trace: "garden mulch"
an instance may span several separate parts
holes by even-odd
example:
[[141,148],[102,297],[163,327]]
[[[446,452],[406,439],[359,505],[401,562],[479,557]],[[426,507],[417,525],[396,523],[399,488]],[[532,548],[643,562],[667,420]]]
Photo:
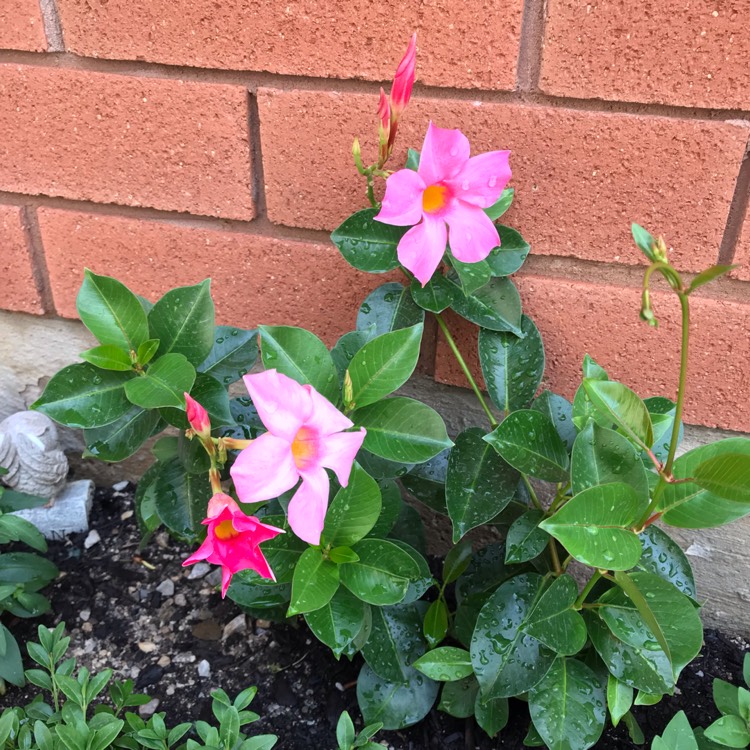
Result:
[[[216,590],[216,568],[200,578],[180,564],[190,551],[161,532],[143,550],[139,550],[140,538],[133,511],[133,485],[97,490],[90,524],[100,539],[86,548],[87,534],[74,535],[61,542],[51,542],[48,556],[60,567],[61,575],[47,591],[53,610],[38,620],[7,622],[20,641],[36,637],[37,623],[53,626],[63,620],[71,637],[71,651],[80,665],[95,671],[111,667],[119,678],[133,677],[138,689],[159,700],[156,710],[167,712],[167,724],[210,718],[210,692],[220,686],[232,696],[249,685],[256,685],[259,692],[251,707],[263,718],[249,727],[252,733],[278,733],[280,750],[332,750],[336,747],[334,727],[341,710],[348,709],[358,727],[362,724],[356,704],[356,680],[361,661],[335,660],[328,649],[313,637],[302,621],[278,625],[244,616],[231,600],[222,600]],[[708,629],[700,657],[684,670],[676,695],[652,707],[634,709],[648,740],[661,731],[674,713],[683,708],[694,726],[706,726],[718,716],[710,696],[715,676],[740,684],[742,658],[749,645],[742,639]],[[528,724],[528,711],[522,701],[512,701],[510,723],[498,738],[491,740],[470,720],[457,720],[434,709],[420,725],[403,731],[382,733],[376,738],[394,750],[521,748]],[[636,748],[623,729],[608,729],[596,747],[614,750]],[[0,707],[28,702],[37,689],[11,689],[0,700]]]

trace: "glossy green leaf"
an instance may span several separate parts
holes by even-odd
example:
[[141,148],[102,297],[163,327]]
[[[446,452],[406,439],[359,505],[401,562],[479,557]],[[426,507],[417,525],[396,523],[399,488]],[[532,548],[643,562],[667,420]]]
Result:
[[133,373],[128,373],[102,370],[88,363],[78,363],[66,367],[59,371],[50,379],[41,396],[31,407],[40,411],[61,424],[76,428],[92,428],[105,426],[123,417],[132,407],[125,393],[125,384],[135,377]]
[[230,326],[216,326],[214,333],[213,346],[207,357],[197,368],[200,372],[210,375],[226,387],[235,382],[251,370],[257,359],[258,353],[257,330],[246,330]]
[[[652,750],[699,750],[699,746],[694,733],[683,710],[679,711],[670,721],[665,728],[663,734],[655,736],[652,745]],[[742,747],[746,747],[743,743]]]
[[447,515],[447,509],[445,497],[445,482],[447,474],[447,464],[450,451],[446,449],[427,461],[415,466],[405,475],[399,479],[408,492],[421,502],[437,512]]
[[582,383],[588,397],[600,413],[607,416],[631,440],[643,447],[650,447],[653,443],[653,429],[648,409],[642,400],[630,389],[622,383],[611,381],[593,380],[586,378]]
[[398,485],[392,479],[386,479],[378,482],[381,494],[381,511],[375,524],[367,535],[378,538],[385,538],[392,529],[399,516],[403,502]]
[[285,619],[286,611],[291,593],[291,584],[273,585],[268,585],[251,570],[244,570],[234,575],[227,594],[240,608],[252,616],[281,621]]
[[197,439],[190,439],[183,433],[178,434],[177,454],[185,470],[192,474],[200,474],[207,473],[210,468],[210,459],[201,441]]
[[459,604],[471,599],[486,599],[506,580],[516,573],[518,569],[507,568],[504,562],[505,554],[504,544],[494,543],[481,548],[474,553],[470,563],[466,570],[456,582],[456,599]]
[[407,157],[405,163],[405,168],[410,169],[414,171],[418,170],[420,159],[420,152],[412,148],[407,148]]
[[656,259],[652,248],[655,243],[653,236],[645,229],[636,223],[632,223],[631,228],[633,238],[636,244],[650,262],[654,262]]
[[531,402],[542,380],[545,363],[544,347],[538,330],[531,319],[522,315],[521,322],[522,339],[511,333],[480,329],[478,341],[479,358],[483,376],[490,396],[497,407],[506,412],[524,408]]
[[535,558],[544,550],[548,543],[550,538],[547,532],[539,528],[539,523],[546,517],[542,510],[532,509],[524,513],[512,523],[508,531],[506,542],[505,562],[509,564],[526,562]]
[[[205,408],[209,415],[213,429],[219,426],[232,426],[235,422],[231,407],[230,400],[225,386],[209,374],[198,372],[193,385],[189,392],[192,397]],[[162,416],[172,425],[181,430],[186,430],[189,426],[185,409],[170,408],[161,409]]]
[[[43,535],[32,523],[23,518],[9,514],[2,514],[0,517],[0,544],[7,544],[11,542],[21,542],[39,551],[43,552],[47,552],[47,545]],[[5,597],[0,597],[1,603]]]
[[141,477],[137,485],[134,500],[136,517],[141,534],[145,537],[153,532],[160,526],[161,522],[156,510],[156,481],[161,471],[162,466],[158,462],[151,465]]
[[375,323],[365,330],[359,331],[351,331],[341,336],[331,351],[331,357],[341,379],[348,368],[354,355],[369,341],[375,337]]
[[745,720],[738,716],[723,716],[710,725],[705,731],[705,736],[710,740],[718,743],[724,746],[734,748],[744,748],[750,745],[750,730]]
[[451,278],[459,289],[457,297],[464,296],[470,296],[478,289],[482,287],[490,281],[492,274],[488,263],[484,260],[475,262],[466,263],[461,261],[450,254],[447,257],[455,272],[451,274]]
[[316,611],[328,603],[339,588],[339,569],[337,565],[325,558],[319,549],[311,547],[302,554],[295,568],[292,584],[292,594],[287,616]]
[[127,371],[132,370],[133,364],[128,353],[119,347],[111,344],[106,344],[92,348],[80,353],[80,358],[102,369],[117,371]]
[[416,278],[411,282],[410,289],[413,300],[421,308],[438,314],[452,305],[460,292],[456,284],[440,273],[435,273],[424,288]]
[[155,481],[154,491],[155,509],[161,521],[169,530],[182,537],[192,540],[203,534],[202,521],[205,517],[208,503],[212,495],[211,488],[206,474],[191,474],[185,471],[178,457],[163,464]]
[[371,530],[377,521],[381,511],[381,492],[377,483],[355,462],[347,487],[343,487],[338,491],[327,512],[322,537],[322,544],[335,547],[343,545],[350,546],[366,536]]
[[459,578],[468,567],[471,562],[472,556],[472,547],[470,542],[464,539],[459,542],[449,550],[445,557],[443,565],[443,585],[446,586]]
[[153,358],[158,350],[160,343],[159,339],[148,339],[139,346],[137,352],[137,360],[140,365],[144,365],[150,362]]
[[518,695],[529,690],[541,681],[555,660],[555,654],[525,632],[526,619],[533,610],[542,593],[542,577],[535,573],[525,573],[514,577],[500,586],[483,606],[478,617],[471,644],[471,659],[484,700]]
[[407,381],[415,369],[419,355],[423,329],[422,323],[412,327],[401,329],[381,335],[365,344],[354,356],[347,371],[351,380],[351,401],[347,404],[352,408],[363,407],[376,402],[393,392]]
[[477,723],[489,737],[494,738],[507,725],[509,717],[509,706],[507,698],[499,698],[486,701],[482,701],[481,696],[478,694],[475,700],[474,714]]
[[641,554],[641,545],[637,535],[629,527],[636,521],[640,502],[633,489],[628,485],[620,483],[593,486],[574,496],[552,516],[539,525],[561,543],[574,558],[587,565],[610,570],[627,570],[637,564]]
[[571,575],[564,574],[555,579],[544,592],[526,619],[525,631],[558,654],[565,656],[576,655],[585,645],[587,638],[586,626],[582,617],[573,607],[578,595],[578,587]]
[[362,303],[358,312],[356,322],[356,330],[367,330],[374,324],[373,336],[377,336],[404,328],[408,328],[424,322],[424,311],[416,305],[411,296],[410,290],[399,283],[389,282],[373,290]]
[[750,503],[750,455],[739,453],[721,453],[697,465],[693,473],[693,478],[698,486],[724,499],[745,504]]
[[25,684],[23,662],[18,644],[10,631],[0,622],[0,640],[4,645],[2,656],[0,659],[0,679],[18,687],[23,687]]
[[[262,543],[261,549],[276,577],[276,584],[282,584],[291,583],[298,562],[305,551],[309,548],[307,544],[296,536],[291,530],[285,515],[267,515],[262,518],[264,523],[283,529],[285,533],[277,535],[273,538]],[[253,574],[253,578],[263,585],[269,585],[273,582]]]
[[[664,463],[667,459],[669,451],[673,426],[676,414],[676,404],[668,398],[662,397],[650,397],[643,400],[650,414],[654,433],[654,442],[652,446],[652,451],[658,460]],[[678,437],[678,446],[681,442],[684,432],[684,427],[681,422]]]
[[567,482],[569,459],[566,448],[551,421],[541,412],[534,410],[519,410],[509,413],[496,429],[484,438],[500,455],[507,462],[523,473],[551,482]]
[[507,276],[517,272],[526,260],[530,251],[530,246],[516,230],[501,225],[497,227],[501,242],[500,246],[492,250],[486,260],[493,276]]
[[438,705],[438,710],[457,718],[468,718],[474,714],[476,703],[482,699],[479,693],[479,686],[475,677],[471,676],[460,680],[446,683],[443,687],[440,701]]
[[407,503],[402,503],[397,520],[389,534],[390,539],[403,542],[415,550],[415,551],[424,552],[426,548],[426,540],[423,522],[419,513],[414,507]]
[[364,448],[378,456],[394,461],[412,463],[426,461],[452,445],[446,431],[444,422],[438,413],[424,404],[415,400],[403,397],[392,397],[356,410],[349,416],[355,424],[366,428],[367,432],[364,442]]
[[509,331],[521,337],[521,304],[520,297],[516,288],[508,278],[494,278],[469,296],[459,294],[452,306],[453,310],[466,319],[484,328],[496,331]]
[[344,650],[354,639],[360,631],[364,622],[365,604],[343,587],[339,587],[329,601],[318,609],[305,614],[305,619],[313,634],[333,651],[337,658],[342,654]]
[[620,721],[630,710],[633,704],[634,688],[621,682],[611,674],[608,674],[607,691],[607,703],[613,727],[617,727]]
[[161,356],[150,365],[145,375],[131,379],[125,384],[125,392],[130,402],[145,409],[153,409],[163,407],[184,407],[185,402],[184,393],[190,392],[196,377],[195,367],[181,354],[171,353]]
[[76,299],[76,307],[81,320],[101,344],[113,346],[128,353],[137,350],[140,344],[149,338],[149,329],[147,317],[136,296],[122,283],[111,277],[97,275],[86,268],[84,275],[84,280]]
[[348,263],[359,270],[371,273],[381,273],[397,268],[399,264],[396,253],[398,243],[406,231],[406,227],[395,226],[374,220],[374,216],[378,213],[378,209],[369,208],[357,212],[345,220],[331,235],[331,239]]
[[714,679],[712,687],[713,699],[717,709],[724,715],[739,715],[739,688],[726,681],[719,679]]
[[642,546],[642,554],[636,568],[640,571],[656,574],[673,585],[685,595],[697,601],[697,593],[692,570],[688,558],[677,543],[669,537],[667,533],[653,523],[638,535]]
[[483,209],[486,214],[493,222],[500,218],[510,207],[513,201],[515,192],[514,188],[505,188],[501,194],[499,199],[490,207]]
[[133,405],[123,416],[116,421],[102,427],[87,429],[83,432],[87,454],[104,461],[115,462],[123,460],[134,454],[154,432],[161,420],[159,413],[155,411],[148,411]]
[[709,268],[696,275],[690,284],[687,290],[687,294],[690,294],[700,287],[730,272],[739,266],[735,265],[716,265]]
[[214,339],[214,306],[210,292],[210,280],[208,279],[196,285],[177,288],[166,293],[153,307],[148,315],[150,337],[159,339],[160,343],[157,354],[160,357],[170,353],[183,354],[192,365],[196,366],[203,362],[212,350]]
[[534,725],[550,750],[585,750],[593,746],[599,739],[603,731],[606,717],[605,692],[596,674],[583,663],[575,659],[560,657],[554,663],[542,680],[529,691],[529,709]]
[[448,629],[448,611],[447,606],[443,598],[438,598],[430,604],[425,615],[423,625],[423,633],[429,646],[433,648],[443,641],[446,636]]
[[312,333],[301,328],[286,326],[260,326],[259,330],[262,361],[266,369],[274,369],[301,384],[309,384],[332,403],[336,403],[339,398],[339,383],[337,373],[329,352],[321,340]]
[[432,679],[437,681],[448,682],[458,680],[473,674],[473,670],[470,653],[464,649],[448,646],[444,646],[427,652],[413,663],[414,667]]
[[532,402],[531,409],[539,411],[546,415],[552,423],[566,446],[567,451],[571,452],[577,433],[576,427],[573,421],[573,415],[572,404],[563,397],[546,389]]
[[27,591],[37,590],[58,576],[58,569],[53,563],[45,558],[33,553],[21,552],[4,552],[0,557],[0,585],[9,584],[23,584]]

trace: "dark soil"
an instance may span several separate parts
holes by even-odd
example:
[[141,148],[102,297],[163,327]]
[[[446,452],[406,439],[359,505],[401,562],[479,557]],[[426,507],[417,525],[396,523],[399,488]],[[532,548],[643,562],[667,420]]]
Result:
[[[10,628],[22,642],[35,637],[38,622],[51,626],[65,620],[71,640],[71,650],[80,665],[96,671],[111,666],[119,678],[133,677],[139,690],[159,699],[158,711],[166,711],[168,724],[210,718],[210,692],[220,686],[232,696],[251,684],[259,688],[252,707],[263,718],[251,727],[253,733],[277,733],[281,750],[331,750],[336,746],[334,728],[340,712],[346,708],[361,727],[354,686],[361,662],[335,661],[328,648],[319,643],[303,625],[277,624],[246,618],[232,601],[219,598],[211,573],[205,578],[189,580],[190,570],[180,566],[189,551],[162,532],[140,553],[139,535],[133,514],[132,485],[121,491],[97,490],[90,527],[100,534],[100,541],[85,550],[86,533],[51,543],[48,556],[60,567],[61,575],[48,591],[53,611],[39,620],[8,622]],[[710,696],[715,676],[739,684],[746,642],[709,629],[700,658],[684,670],[676,695],[652,707],[634,709],[649,742],[679,709],[684,709],[693,726],[706,726],[718,716]],[[521,748],[529,723],[527,707],[520,701],[511,701],[511,721],[499,738],[491,740],[469,720],[457,720],[434,709],[420,725],[404,731],[380,733],[378,739],[393,750]],[[624,728],[608,729],[597,747],[619,750],[634,747]],[[0,698],[0,706],[27,703],[36,689],[12,690]],[[210,669],[209,677],[199,677],[199,666],[205,659]]]

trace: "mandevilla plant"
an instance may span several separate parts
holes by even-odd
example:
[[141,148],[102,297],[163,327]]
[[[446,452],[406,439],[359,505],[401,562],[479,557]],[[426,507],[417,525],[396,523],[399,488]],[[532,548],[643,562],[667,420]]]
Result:
[[[629,709],[673,692],[681,670],[698,654],[703,638],[692,571],[680,548],[656,522],[693,528],[722,525],[750,513],[750,441],[735,437],[677,456],[686,386],[690,295],[729,268],[714,266],[687,283],[669,262],[664,242],[634,224],[634,240],[648,258],[641,316],[655,325],[648,289],[654,272],[664,276],[682,308],[682,354],[676,402],[661,396],[642,399],[587,356],[574,402],[540,388],[545,362],[543,342],[510,277],[525,261],[530,247],[515,230],[496,224],[513,201],[507,151],[472,156],[465,135],[430,124],[420,153],[410,149],[404,170],[387,171],[397,124],[412,91],[415,47],[411,44],[388,99],[381,94],[379,158],[366,168],[357,141],[353,150],[371,205],[348,218],[331,236],[347,263],[368,273],[402,270],[407,284],[390,281],[369,294],[357,312],[356,327],[329,349],[313,334],[300,328],[261,325],[257,332],[215,326],[208,282],[170,291],[153,305],[114,280],[87,271],[78,299],[79,316],[101,343],[52,379],[35,406],[64,424],[83,428],[89,454],[121,461],[170,424],[182,432],[159,439],[153,449],[157,462],[145,473],[137,492],[138,516],[146,533],[160,525],[201,546],[185,564],[204,558],[223,567],[222,591],[248,611],[268,617],[303,615],[311,631],[339,657],[361,653],[365,661],[356,688],[364,720],[391,730],[417,723],[434,705],[456,717],[473,717],[490,736],[498,735],[508,720],[508,697],[527,700],[532,723],[527,743],[582,750],[598,741],[607,720],[626,723],[635,737],[640,732]],[[393,394],[410,378],[417,364],[426,313],[432,314],[487,417],[487,426],[467,429],[450,441],[440,414],[418,400]],[[447,553],[439,582],[429,572],[419,514],[402,500],[402,489],[450,520],[455,546]],[[491,402],[486,399],[441,314],[448,308],[478,327],[479,363]],[[501,531],[503,540],[474,551],[465,534],[483,525]],[[242,377],[249,395],[230,397],[226,388]],[[375,179],[387,179],[382,206],[375,199]],[[572,573],[574,561],[585,584],[581,590]],[[259,347],[262,371],[251,374]]]

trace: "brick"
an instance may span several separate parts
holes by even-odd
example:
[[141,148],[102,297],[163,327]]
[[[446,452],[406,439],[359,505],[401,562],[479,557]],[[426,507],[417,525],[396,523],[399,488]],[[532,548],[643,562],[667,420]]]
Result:
[[254,217],[247,121],[247,92],[243,87],[134,77],[49,68],[1,65],[0,78],[0,190],[179,211],[246,220]]
[[[679,365],[680,313],[676,298],[672,293],[656,291],[653,295],[653,305],[660,322],[658,329],[650,328],[639,319],[640,290],[635,288],[535,276],[523,276],[516,279],[523,299],[524,310],[535,322],[543,335],[547,365],[544,386],[571,399],[580,381],[582,358],[587,352],[615,378],[626,383],[642,396],[662,395],[674,398],[676,394]],[[688,382],[685,410],[686,423],[750,432],[750,372],[747,367],[750,356],[750,304],[693,296],[691,300],[691,337]],[[476,350],[476,327],[455,316],[450,316],[450,326],[473,373],[480,372]],[[436,362],[436,378],[442,382],[467,386],[443,338],[439,337]]]
[[0,308],[8,310],[38,314],[45,312],[34,277],[33,263],[29,250],[24,224],[22,209],[15,206],[0,205],[0,276],[3,280],[4,289],[0,297]]
[[746,281],[750,281],[750,206],[748,206],[742,229],[735,254],[734,261],[740,267],[731,272],[732,277]]
[[63,317],[76,317],[75,299],[85,267],[118,278],[135,291],[154,301],[170,288],[196,283],[211,276],[218,322],[251,328],[261,324],[300,325],[316,332],[331,346],[342,333],[354,328],[358,306],[371,289],[387,281],[387,277],[364,274],[348,266],[333,245],[279,239],[253,234],[244,234],[178,225],[162,221],[151,221],[42,208],[39,217],[56,312]]
[[[394,156],[393,167],[402,164],[406,145],[420,148],[429,119],[443,127],[459,127],[471,138],[473,153],[510,147],[517,199],[505,221],[523,231],[535,253],[577,257],[581,259],[636,264],[644,261],[630,239],[629,226],[634,220],[664,236],[675,248],[673,260],[686,270],[699,270],[716,260],[749,130],[742,124],[582,111],[526,105],[416,98],[406,113],[398,135],[402,150]],[[374,159],[376,100],[374,96],[263,89],[258,94],[268,213],[274,223],[330,230],[353,211],[366,205],[364,184],[351,163],[350,144],[355,136],[361,137],[365,161]]]
[[83,0],[58,0],[67,47],[73,52],[90,57],[139,60],[177,65],[259,71],[326,78],[355,78],[383,81],[391,78],[413,31],[419,34],[418,80],[430,85],[509,90],[515,86],[523,0],[463,0],[460,14],[449,0],[436,0],[427,7],[418,0],[405,0],[395,3],[374,3],[364,0],[348,3],[331,0],[294,4],[281,0],[229,0],[219,3],[209,0],[110,0],[96,4]]
[[548,0],[540,84],[543,91],[560,96],[669,104],[691,107],[750,109],[750,69],[747,64],[750,53],[750,3],[746,0],[730,3],[686,2],[682,0],[647,0],[636,12],[629,3],[598,0]]
[[39,0],[3,0],[0,10],[0,49],[8,49],[38,52],[45,51],[47,46]]

